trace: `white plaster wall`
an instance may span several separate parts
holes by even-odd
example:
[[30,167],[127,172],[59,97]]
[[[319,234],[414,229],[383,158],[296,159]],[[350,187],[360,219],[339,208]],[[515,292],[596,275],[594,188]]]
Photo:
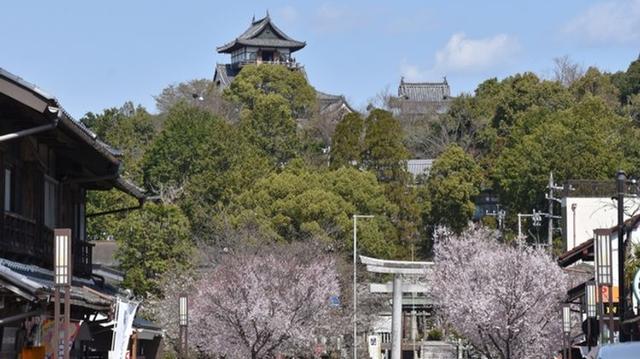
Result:
[[[568,251],[593,237],[593,230],[599,228],[609,228],[617,225],[617,213],[616,202],[610,198],[580,197],[567,197],[562,200],[564,237]],[[640,209],[640,199],[636,198],[632,199],[628,198],[625,201],[625,219],[634,214],[634,211]],[[571,208],[575,205],[575,211]],[[574,223],[574,213],[575,215],[575,226]]]

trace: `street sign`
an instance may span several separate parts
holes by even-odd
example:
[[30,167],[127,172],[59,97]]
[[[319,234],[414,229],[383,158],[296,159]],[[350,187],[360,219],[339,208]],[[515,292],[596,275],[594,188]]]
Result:
[[618,304],[617,302],[609,304],[610,303],[604,303],[604,311],[606,315],[612,315],[617,316],[618,314]]
[[340,305],[340,300],[339,296],[335,295],[331,295],[329,299],[329,305],[332,307],[339,307]]
[[[602,294],[602,300],[604,303],[608,303],[610,301],[609,297],[611,292],[612,296],[611,301],[615,303],[619,302],[619,291],[617,286],[613,286],[611,289],[607,286],[606,285],[604,286],[600,286],[601,296]],[[596,301],[599,302],[599,298],[596,298]]]

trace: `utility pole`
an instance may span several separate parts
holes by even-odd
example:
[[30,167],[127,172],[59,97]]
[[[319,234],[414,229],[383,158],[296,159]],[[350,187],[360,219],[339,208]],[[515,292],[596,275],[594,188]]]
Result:
[[496,217],[497,221],[497,226],[500,231],[504,231],[504,220],[506,216],[506,212],[504,209],[500,209],[500,205],[498,204],[496,208],[498,209],[496,210],[492,210],[494,211],[490,212],[487,210],[485,210],[485,215],[487,216]]
[[553,203],[556,202],[561,203],[560,199],[554,197],[554,190],[560,191],[564,191],[564,186],[558,186],[554,181],[552,172],[550,172],[548,185],[547,188],[549,192],[546,194],[546,198],[548,201],[548,213],[545,215],[548,219],[548,237],[547,242],[549,253],[552,253],[553,249],[553,220],[561,218],[561,216],[554,216],[554,210]]
[[[532,218],[532,225],[538,229],[541,225],[542,217],[542,213],[535,210],[534,208],[533,213],[517,213],[518,219],[518,237],[520,241],[526,238],[522,233],[522,218]],[[541,247],[540,239],[538,234],[536,240],[536,247]]]

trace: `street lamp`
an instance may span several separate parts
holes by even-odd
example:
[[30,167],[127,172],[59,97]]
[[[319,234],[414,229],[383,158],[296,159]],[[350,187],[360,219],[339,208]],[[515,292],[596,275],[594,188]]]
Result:
[[[71,255],[71,229],[55,229],[54,232],[54,316],[55,349],[54,350],[56,359],[69,359],[69,353],[68,332],[70,325],[70,287],[72,274],[71,273],[71,263],[70,259]],[[64,326],[62,342],[62,347],[60,343],[61,332],[60,327],[60,289],[64,287]]]
[[613,315],[611,312],[613,292],[612,291],[612,284],[613,280],[612,275],[612,259],[611,255],[612,251],[612,246],[611,235],[608,230],[595,229],[594,232],[595,262],[596,270],[596,282],[601,311],[599,323],[600,331],[601,335],[604,335],[604,304],[603,291],[606,288],[608,300],[610,304],[610,329],[610,341],[613,342]]
[[571,328],[571,311],[570,304],[564,304],[562,308],[562,319],[563,331],[566,341],[566,345],[565,349],[567,354],[562,357],[571,359],[571,340],[570,336]]
[[597,315],[596,296],[596,287],[594,282],[587,282],[585,289],[585,302],[586,306],[585,310],[587,318],[587,340],[588,350],[591,351],[591,344],[592,330],[591,326],[593,317],[595,319]]
[[357,271],[356,267],[357,259],[357,218],[373,218],[373,215],[360,215],[354,214],[353,217],[353,359],[357,359],[357,318],[356,314],[357,306],[357,276],[356,278]]
[[187,295],[183,293],[179,298],[179,316],[180,338],[180,346],[181,356],[183,359],[187,358],[188,354],[188,341],[187,337],[188,333],[188,299]]

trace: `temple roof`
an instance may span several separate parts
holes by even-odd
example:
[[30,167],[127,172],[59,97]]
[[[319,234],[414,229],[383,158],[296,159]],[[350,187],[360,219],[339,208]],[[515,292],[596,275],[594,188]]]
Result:
[[239,48],[245,46],[280,48],[288,48],[292,52],[304,48],[307,43],[295,40],[286,34],[273,23],[268,13],[265,17],[256,21],[252,20],[251,26],[247,30],[234,40],[224,45],[217,48],[218,53],[230,53]]
[[433,83],[427,82],[405,82],[402,77],[398,90],[398,97],[405,100],[414,101],[419,101],[434,102],[445,101],[450,98],[450,89],[445,77],[444,82],[437,82]]
[[316,90],[316,97],[319,107],[320,113],[327,113],[341,110],[345,110],[347,113],[356,112],[349,104],[346,99],[343,95],[334,95],[326,93]]

